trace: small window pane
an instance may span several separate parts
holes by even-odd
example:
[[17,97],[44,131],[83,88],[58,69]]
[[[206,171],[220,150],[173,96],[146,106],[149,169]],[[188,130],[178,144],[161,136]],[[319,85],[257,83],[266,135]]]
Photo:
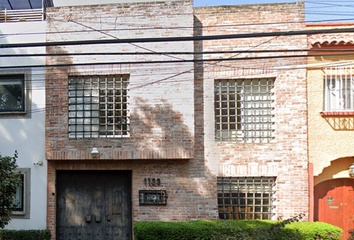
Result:
[[354,78],[353,71],[352,67],[336,67],[334,68],[326,68],[325,71],[324,95],[325,103],[324,111],[344,111],[348,110],[353,111],[354,109]]
[[[274,94],[272,90],[274,85],[274,79],[242,79],[238,80],[219,80],[215,81],[215,124],[216,122],[215,135],[217,140],[224,141],[249,142],[269,142],[273,137],[273,129],[274,121],[272,113],[274,108],[273,101]],[[261,134],[261,130],[267,133],[265,134]],[[237,89],[234,87],[237,85]]]
[[25,111],[24,84],[24,75],[0,75],[0,112],[21,112]]
[[15,207],[14,211],[18,211],[23,212],[24,210],[24,176],[25,175],[21,174],[21,183],[19,187],[17,189],[15,198],[14,203],[16,205],[16,209]]
[[[129,111],[127,111],[127,93],[126,89],[129,77],[121,75],[114,75],[110,76],[72,77],[69,80],[69,101],[71,105],[69,107],[69,136],[78,138],[83,137],[108,137],[120,137],[129,135]],[[84,119],[81,124],[85,123],[85,127],[77,123],[79,123],[78,119]],[[79,91],[75,90],[77,89],[82,89]],[[115,104],[119,102],[121,104]]]
[[243,219],[271,219],[271,209],[273,189],[275,178],[271,177],[218,177],[217,182],[218,201],[219,219],[234,219],[238,220]]

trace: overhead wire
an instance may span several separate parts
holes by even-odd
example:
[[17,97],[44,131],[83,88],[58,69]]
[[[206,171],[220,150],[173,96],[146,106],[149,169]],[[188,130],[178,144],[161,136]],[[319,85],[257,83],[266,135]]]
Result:
[[[114,39],[119,39],[119,38],[111,34],[109,34],[101,30],[99,30],[89,26],[83,24],[72,20],[69,20],[69,22],[73,22],[78,25],[83,26],[86,28],[88,28],[96,32],[100,32],[99,33],[110,37]],[[149,49],[151,48],[144,47],[134,43],[128,43],[133,46],[144,50],[149,52],[153,53],[156,51]],[[176,57],[168,54],[161,54],[163,55],[174,59],[178,59],[183,60],[183,58]]]
[[[165,30],[174,30],[197,29],[201,28],[205,29],[210,28],[233,27],[251,26],[274,25],[290,24],[299,23],[305,23],[309,21],[307,21],[302,22],[298,21],[290,21],[286,22],[269,22],[253,23],[233,24],[229,24],[211,25],[199,27],[198,26],[172,27],[161,27],[157,28],[149,27],[131,27],[133,23],[127,23],[128,28],[112,28],[100,29],[99,31],[103,32],[126,31],[145,31],[152,30],[156,31]],[[0,34],[0,38],[12,36],[40,35],[63,34],[84,33],[88,33],[93,32],[98,30],[94,29],[92,30],[78,30],[66,31],[44,32],[34,32],[12,33],[4,33]],[[338,19],[335,21],[341,21],[354,20],[354,18],[347,19]],[[310,21],[311,22],[316,22],[329,21],[325,19],[321,20]],[[66,20],[59,20],[53,19],[53,21],[69,22]],[[120,23],[120,25],[124,25],[124,23]],[[93,22],[87,22],[92,23]],[[138,25],[141,26],[141,24]]]
[[[279,66],[273,65],[270,67],[274,70],[275,70],[286,67],[286,70],[296,70],[303,69],[303,70],[307,69],[307,65],[306,64],[302,66],[297,64],[284,66],[278,62]],[[260,68],[258,67],[247,67],[241,66],[243,67],[238,67],[239,69],[246,70],[248,69],[253,70],[251,69],[257,70]],[[30,112],[37,113],[44,112],[44,111],[49,108],[42,108],[38,109],[34,109],[33,111]],[[330,63],[326,63],[327,67],[336,66],[338,66],[338,63],[334,62],[328,62]],[[178,79],[177,82],[185,81],[191,81],[190,77],[185,79]],[[348,64],[343,63],[339,65],[341,65],[345,66],[346,65],[351,65],[354,63],[346,63]],[[165,81],[169,79],[169,77],[165,78],[160,80],[165,80]],[[183,75],[185,73],[183,72],[181,73],[177,74],[179,75]],[[44,79],[44,81],[48,80],[49,79]],[[177,81],[168,81],[171,82],[175,82]],[[204,72],[208,72],[207,70],[205,71],[204,69]],[[211,72],[213,72],[212,69]]]
[[38,57],[61,56],[98,56],[103,55],[101,56],[112,55],[120,55],[124,56],[128,55],[163,55],[167,54],[184,55],[213,55],[220,54],[243,53],[274,53],[297,52],[319,52],[317,53],[332,52],[342,53],[349,52],[353,52],[354,49],[346,48],[344,49],[284,49],[270,50],[266,49],[262,50],[243,50],[207,51],[197,52],[199,51],[188,51],[190,52],[184,51],[179,52],[173,51],[165,51],[143,52],[83,52],[79,53],[75,52],[55,53],[33,53],[11,54],[0,54],[0,58],[7,57]]
[[343,33],[347,33],[354,32],[354,28],[341,28],[325,29],[307,30],[303,30],[280,32],[268,32],[246,33],[215,35],[189,36],[167,37],[153,37],[139,38],[111,39],[89,40],[76,40],[66,41],[44,42],[15,43],[4,43],[0,44],[0,49],[13,48],[20,48],[52,46],[65,46],[84,45],[101,44],[140,43],[170,42],[200,41],[227,39],[254,38],[281,36],[309,35],[318,34]]
[[[209,61],[221,61],[222,62],[227,60],[224,59],[209,59]],[[200,61],[204,61],[202,58]],[[228,60],[235,60],[231,58],[231,59]],[[283,56],[282,56],[280,57],[285,57]],[[179,74],[184,74],[182,73],[181,73]],[[70,66],[72,65],[71,63]],[[298,56],[297,54],[296,56]],[[308,56],[307,54],[306,56]],[[237,59],[236,57],[235,59]]]
[[[287,65],[286,67],[285,65],[287,71],[296,70],[306,70],[307,68],[307,66],[306,65],[302,66],[294,65]],[[45,108],[39,108],[33,109],[28,113],[44,113],[44,112],[49,109],[52,110],[57,106],[49,107],[46,106]],[[242,70],[252,70],[252,69],[256,70],[260,69],[257,67],[243,67]],[[285,67],[282,65],[278,65],[280,66],[272,66],[274,69],[275,70],[281,67]],[[185,79],[180,80],[179,78],[178,83],[183,80],[186,81],[191,81],[190,77]],[[325,67],[330,67],[334,64],[337,64],[332,62],[333,63],[327,63],[327,66]],[[344,66],[345,66],[345,64],[341,64]],[[352,63],[348,63],[351,64],[352,66]],[[250,75],[246,76],[249,77],[249,76]],[[257,74],[256,72],[255,74]]]

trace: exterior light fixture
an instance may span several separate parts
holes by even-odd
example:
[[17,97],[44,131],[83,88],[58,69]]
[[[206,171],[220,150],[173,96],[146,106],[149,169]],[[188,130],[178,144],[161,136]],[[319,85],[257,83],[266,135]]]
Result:
[[39,160],[38,161],[33,163],[33,165],[37,166],[36,165],[42,166],[43,165],[43,161],[41,159]]
[[349,168],[349,176],[353,178],[354,178],[354,162]]
[[97,159],[99,155],[99,152],[97,148],[95,147],[93,147],[91,151],[91,156],[93,159]]

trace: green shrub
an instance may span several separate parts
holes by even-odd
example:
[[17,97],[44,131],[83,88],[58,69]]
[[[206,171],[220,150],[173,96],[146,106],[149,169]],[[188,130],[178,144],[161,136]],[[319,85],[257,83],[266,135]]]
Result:
[[20,177],[20,173],[16,171],[17,167],[16,161],[18,156],[16,150],[13,157],[7,156],[2,156],[0,153],[0,229],[4,228],[11,220],[11,213],[16,207],[15,198],[17,189],[21,182]]
[[331,240],[340,239],[343,232],[343,230],[338,227],[322,222],[294,222],[294,223],[287,225],[286,228],[291,229],[296,229],[300,232],[303,237],[302,239],[307,240],[317,239],[326,240]]
[[278,222],[265,220],[224,220],[220,221],[203,221],[181,222],[135,222],[134,229],[135,240],[280,240],[284,239],[289,240],[337,240],[341,238],[342,230],[329,224],[318,222],[303,222],[281,221]]
[[50,231],[48,230],[0,230],[0,240],[49,240],[51,237]]

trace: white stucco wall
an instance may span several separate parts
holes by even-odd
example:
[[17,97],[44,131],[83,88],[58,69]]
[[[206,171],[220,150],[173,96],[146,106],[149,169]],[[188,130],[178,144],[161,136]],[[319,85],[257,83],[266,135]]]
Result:
[[[30,81],[26,81],[27,94],[29,94],[27,100],[30,104],[25,115],[4,114],[0,114],[0,154],[13,156],[15,150],[17,150],[19,157],[17,162],[20,168],[30,168],[31,185],[30,202],[30,219],[13,219],[6,228],[9,229],[46,229],[46,187],[47,165],[44,158],[45,154],[45,91],[45,73],[43,68],[32,68],[1,69],[1,67],[6,66],[39,65],[45,64],[45,57],[27,57],[19,58],[7,57],[5,58],[0,56],[0,74],[15,73],[24,73],[28,76]],[[24,42],[45,42],[45,34],[46,22],[17,22],[15,23],[0,23],[0,44]],[[16,48],[0,49],[0,54],[9,53],[7,54],[45,53],[45,47]],[[43,160],[43,166],[33,164],[39,160]],[[32,33],[43,33],[41,34],[30,34]]]

